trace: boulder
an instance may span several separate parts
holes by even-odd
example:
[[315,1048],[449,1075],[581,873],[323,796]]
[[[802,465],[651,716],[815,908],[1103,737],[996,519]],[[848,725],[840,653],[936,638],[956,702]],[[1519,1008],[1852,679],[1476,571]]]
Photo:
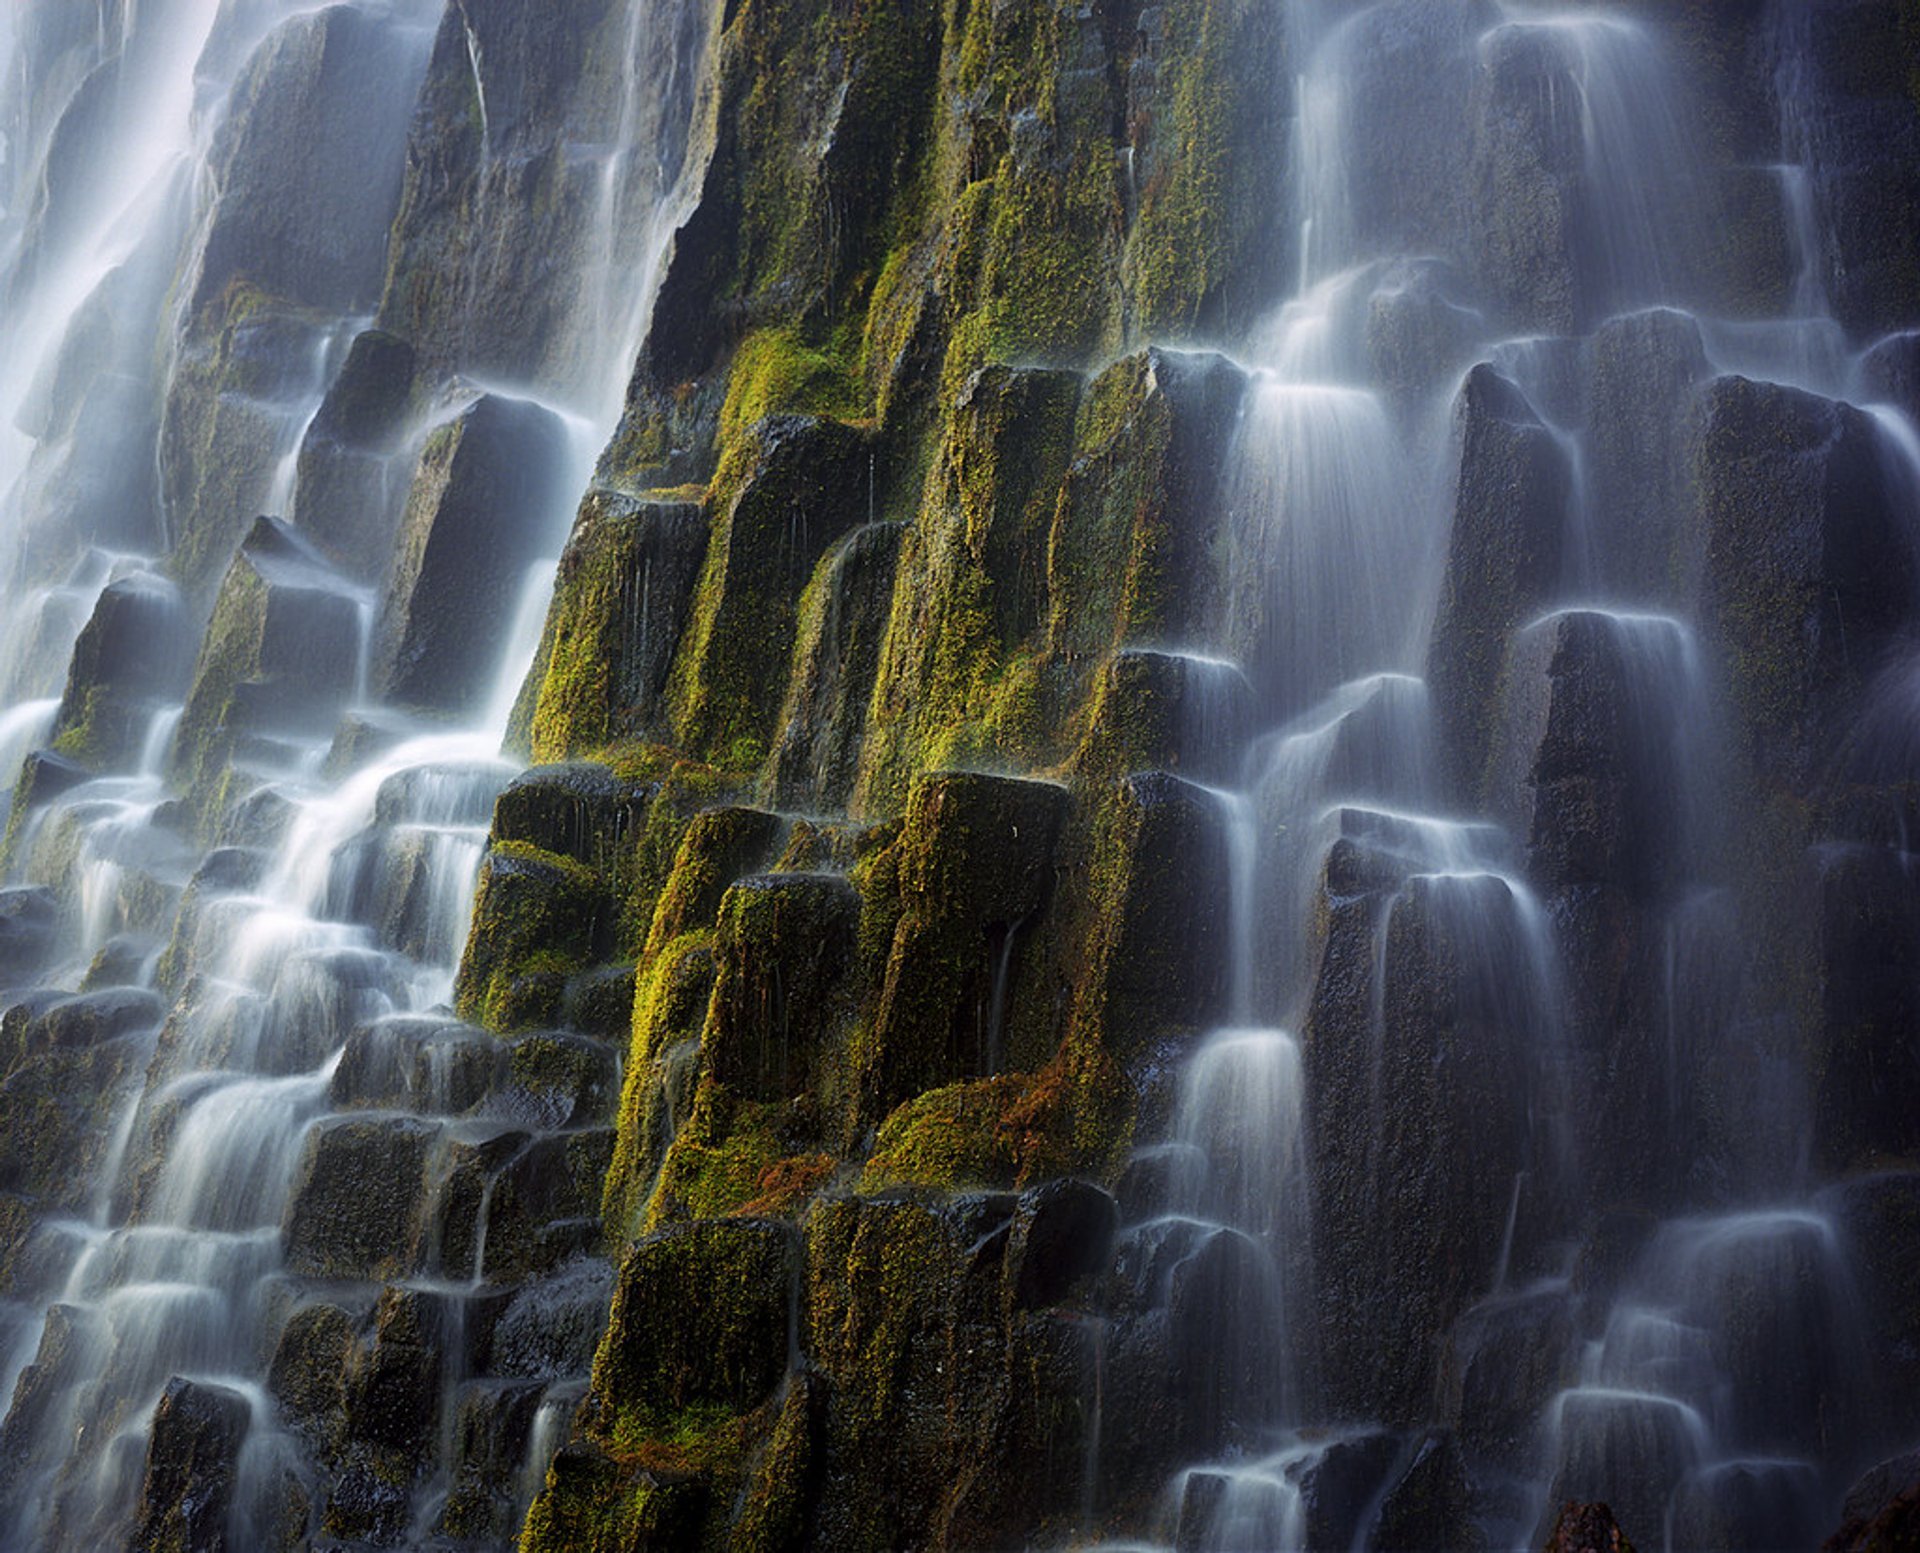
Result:
[[373,637],[370,686],[401,705],[437,712],[473,711],[482,706],[498,670],[501,622],[513,619],[528,570],[552,543],[553,516],[570,460],[567,431],[557,414],[531,402],[486,393],[428,436],[413,477]]
[[[571,859],[519,842],[504,842],[491,847],[483,864],[476,893],[472,928],[455,984],[455,1007],[462,1017],[498,1030],[551,1023],[564,993],[566,973],[578,968],[594,952],[609,912],[598,875]],[[543,978],[550,984],[544,994],[535,985]]]
[[619,778],[609,767],[585,761],[535,767],[520,774],[502,791],[492,809],[492,840],[524,843],[595,868],[605,868],[636,841],[652,794],[649,787]]
[[239,277],[306,306],[352,311],[375,303],[384,277],[387,230],[400,199],[406,115],[426,62],[417,31],[354,5],[337,4],[293,18],[267,36],[240,76],[210,151],[216,197],[200,261],[192,304],[200,309]]
[[396,467],[407,434],[416,381],[415,353],[408,343],[380,329],[367,329],[356,335],[301,440],[296,469],[294,521],[347,573],[363,584],[375,584],[391,545],[402,502],[404,471]]
[[1336,1410],[1404,1427],[1422,1423],[1434,1391],[1441,1336],[1498,1273],[1515,1207],[1515,1181],[1533,1162],[1535,1063],[1548,1034],[1524,908],[1505,880],[1482,875],[1416,876],[1397,888],[1329,899],[1327,936],[1309,1009],[1304,1045],[1324,1385]]
[[597,1128],[536,1139],[498,1172],[486,1201],[486,1233],[481,1274],[495,1283],[510,1283],[550,1273],[574,1254],[598,1247],[602,1234],[599,1210],[603,1185],[616,1143],[612,1128]]
[[1174,771],[1192,781],[1231,784],[1255,721],[1253,685],[1236,665],[1223,660],[1148,648],[1123,648],[1110,658],[1097,687],[1088,731],[1074,759],[1078,772],[1096,779],[1110,779],[1150,770]]
[[778,816],[765,810],[730,805],[697,811],[682,834],[667,881],[656,902],[646,943],[646,955],[654,955],[680,934],[712,927],[726,891],[739,879],[769,865],[773,860],[785,827]]
[[1672,568],[1688,491],[1686,423],[1694,389],[1710,375],[1698,326],[1689,315],[1664,308],[1611,319],[1596,331],[1589,345],[1586,384],[1587,422],[1583,464],[1587,510],[1595,515],[1589,541],[1598,567],[1593,584],[1609,596],[1656,598],[1671,593]]
[[1634,1545],[1628,1540],[1606,1503],[1570,1501],[1560,1507],[1544,1546],[1545,1553],[1634,1553]]
[[168,581],[148,573],[136,573],[107,585],[75,645],[64,694],[52,728],[56,747],[97,771],[136,768],[153,715],[162,699],[182,695],[193,648],[177,589]]
[[1232,989],[1228,818],[1221,797],[1162,771],[1124,777],[1106,808],[1094,856],[1096,920],[1076,1017],[1097,1019],[1105,1046],[1125,1061],[1170,1032],[1192,1035],[1230,1015]]

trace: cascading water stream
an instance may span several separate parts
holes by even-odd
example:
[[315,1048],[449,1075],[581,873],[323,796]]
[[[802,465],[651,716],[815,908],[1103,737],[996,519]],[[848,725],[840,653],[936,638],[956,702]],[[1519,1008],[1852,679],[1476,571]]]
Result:
[[[551,559],[528,571],[519,627],[494,638],[495,665],[454,732],[366,702],[376,648],[377,593],[304,551],[298,530],[259,566],[267,585],[345,607],[352,620],[344,712],[392,743],[341,778],[331,716],[262,724],[234,759],[249,808],[274,815],[278,839],[198,857],[176,832],[182,684],[140,706],[121,776],[85,774],[16,827],[14,874],[68,894],[52,986],[85,989],[70,1005],[111,1018],[121,1077],[90,1213],[47,1221],[35,1237],[34,1276],[0,1314],[10,1464],[0,1487],[0,1541],[17,1547],[104,1547],[130,1535],[156,1400],[186,1379],[198,1406],[239,1408],[240,1453],[225,1517],[230,1546],[305,1539],[318,1485],[313,1448],[265,1373],[284,1325],[301,1307],[287,1264],[288,1228],[321,1134],[370,1125],[425,1138],[448,1160],[493,1156],[497,1174],[564,1121],[533,1111],[455,1119],[475,1106],[473,1033],[433,1009],[450,999],[495,796],[516,773],[497,753],[555,575]],[[31,158],[46,156],[48,127],[8,100],[8,302],[0,316],[9,365],[0,386],[7,554],[19,560],[3,670],[14,700],[0,727],[7,780],[53,727],[62,665],[110,587],[136,586],[145,566],[58,527],[71,413],[60,399],[89,310],[109,310],[114,336],[165,358],[145,415],[93,458],[151,477],[155,402],[202,368],[195,293],[253,214],[235,207],[262,72],[290,69],[285,40],[320,29],[342,51],[368,41],[394,96],[352,110],[404,130],[434,42],[437,4],[233,6],[129,6],[123,35],[101,34],[86,58],[121,74],[107,145],[89,184],[28,210]],[[591,194],[572,214],[587,290],[555,300],[569,349],[503,383],[498,352],[443,405],[381,430],[377,498],[394,507],[428,438],[483,392],[554,404],[566,452],[543,509],[522,514],[551,557],[616,417],[676,214],[705,25],[692,6],[631,0],[605,23],[628,61],[616,94],[599,104]],[[396,1287],[433,1310],[440,1355],[428,1467],[396,1529],[414,1545],[439,1540],[458,1454],[458,1408],[472,1386],[490,1386],[525,1416],[524,1460],[516,1453],[491,1546],[512,1537],[584,1380],[540,1360],[534,1383],[469,1380],[467,1302],[498,1300],[487,1238],[493,1174],[473,1202],[445,1175],[425,1274]],[[223,436],[253,439],[259,483],[245,499],[305,521],[307,452],[317,437],[340,435],[321,410],[372,319],[352,304],[314,323],[250,337],[260,389]],[[567,1273],[536,1298],[562,1330],[585,1330],[607,1301],[603,1264]],[[193,901],[171,946],[150,937],[156,899]],[[518,129],[482,98],[484,150]],[[125,536],[139,550],[181,541],[173,524]],[[490,62],[466,23],[475,87]],[[320,269],[281,278],[326,292]],[[401,146],[389,140],[397,196]],[[16,45],[9,11],[0,54]]]
[[[1393,1546],[1387,1488],[1342,1503],[1341,1476],[1370,1452],[1402,1448],[1325,1406],[1309,1376],[1330,1358],[1315,1325],[1308,1183],[1326,1155],[1308,1135],[1316,1125],[1373,1131],[1363,1200],[1392,1196],[1399,1144],[1402,959],[1418,935],[1441,936],[1462,1003],[1507,1035],[1517,1141],[1506,1170],[1474,1185],[1490,1235],[1453,1343],[1469,1397],[1504,1332],[1539,1329],[1534,1359],[1566,1382],[1515,1417],[1510,1445],[1473,1445],[1482,1526],[1498,1545],[1535,1546],[1561,1500],[1610,1497],[1635,1536],[1662,1547],[1811,1545],[1827,1520],[1870,1388],[1846,1256],[1830,1212],[1808,1201],[1802,1150],[1757,1151],[1751,1176],[1707,1195],[1726,1210],[1668,1220],[1614,1277],[1597,1332],[1580,1339],[1593,1273],[1567,1266],[1585,1217],[1614,1190],[1620,1163],[1597,1157],[1579,976],[1557,947],[1580,897],[1543,898],[1529,876],[1569,865],[1553,853],[1535,751],[1571,737],[1604,740],[1630,841],[1613,863],[1658,927],[1658,1070],[1647,1093],[1667,1183],[1684,1181],[1739,1031],[1741,925],[1732,892],[1724,692],[1659,576],[1632,575],[1613,451],[1594,441],[1566,339],[1637,307],[1619,326],[1696,335],[1700,375],[1736,371],[1833,395],[1858,375],[1858,359],[1828,311],[1808,165],[1823,154],[1805,27],[1815,8],[1786,6],[1774,43],[1786,160],[1776,169],[1794,278],[1777,313],[1715,313],[1714,220],[1722,196],[1703,166],[1689,93],[1667,41],[1640,19],[1535,6],[1427,6],[1396,0],[1323,16],[1294,9],[1298,291],[1249,342],[1259,371],[1229,469],[1234,549],[1219,641],[1247,671],[1266,732],[1246,748],[1243,796],[1221,795],[1222,814],[1257,814],[1257,892],[1232,904],[1236,1023],[1277,1016],[1325,1045],[1315,979],[1343,891],[1371,890],[1371,1121],[1331,1109],[1295,1036],[1243,1027],[1216,1032],[1187,1059],[1166,1141],[1138,1155],[1168,1176],[1177,1211],[1255,1238],[1273,1258],[1241,1293],[1261,1310],[1266,1391],[1248,1403],[1235,1456],[1193,1468],[1170,1487],[1163,1530],[1183,1550]],[[1495,362],[1564,462],[1564,557],[1532,624],[1515,626],[1503,683],[1512,729],[1478,796],[1452,779],[1424,681],[1449,543],[1444,487],[1463,450],[1444,427],[1463,369]],[[1472,180],[1529,177],[1548,166],[1567,200],[1568,290],[1498,276],[1530,234],[1472,226]],[[1890,671],[1862,736],[1869,760],[1905,771],[1912,665]],[[1539,139],[1433,183],[1433,163],[1495,110]],[[1920,446],[1901,411],[1871,409],[1887,486],[1912,515]],[[1801,1104],[1758,1060],[1747,1115],[1766,1138],[1789,1139]],[[1534,311],[1550,325],[1541,334],[1503,333],[1502,313]],[[1603,734],[1553,719],[1604,716]]]

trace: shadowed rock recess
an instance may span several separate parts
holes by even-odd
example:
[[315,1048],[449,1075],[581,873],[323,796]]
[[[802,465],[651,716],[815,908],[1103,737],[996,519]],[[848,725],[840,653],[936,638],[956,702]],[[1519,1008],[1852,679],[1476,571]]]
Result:
[[28,1550],[1145,1550],[1208,1553],[1907,1549],[1920,1522],[1920,5],[1896,0],[597,0],[15,0],[0,17],[0,1548]]

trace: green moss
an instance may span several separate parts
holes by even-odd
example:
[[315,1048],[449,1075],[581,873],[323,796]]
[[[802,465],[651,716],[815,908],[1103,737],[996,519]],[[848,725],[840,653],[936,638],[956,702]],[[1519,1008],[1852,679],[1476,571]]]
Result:
[[455,1006],[461,1017],[500,1031],[543,1021],[526,1004],[531,993],[542,1010],[549,996],[556,1010],[568,976],[588,963],[609,908],[596,872],[568,857],[521,842],[496,842],[481,869],[471,931],[455,985]]
[[755,423],[773,413],[810,413],[852,421],[865,412],[863,394],[843,363],[828,352],[806,346],[793,328],[770,328],[751,334],[737,349],[729,374],[727,395],[720,414],[719,433],[723,443],[731,443]]
[[766,811],[736,806],[705,809],[693,815],[682,832],[669,875],[658,894],[646,940],[645,954],[652,955],[681,934],[712,926],[727,889],[741,876],[768,865],[776,853],[783,827],[779,817]]
[[759,1216],[792,1211],[833,1171],[832,1158],[807,1145],[813,1134],[812,1119],[785,1102],[753,1102],[734,1099],[722,1086],[705,1079],[698,1092],[692,1116],[667,1152],[647,1215],[649,1229],[684,1220],[716,1219],[743,1213]]

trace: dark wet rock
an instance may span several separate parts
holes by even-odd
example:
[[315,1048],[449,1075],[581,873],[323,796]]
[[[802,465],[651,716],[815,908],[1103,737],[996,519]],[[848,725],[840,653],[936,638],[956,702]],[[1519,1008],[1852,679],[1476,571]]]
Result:
[[1591,1500],[1602,1492],[1626,1525],[1666,1525],[1667,1504],[1683,1478],[1696,1463],[1696,1420],[1683,1404],[1662,1397],[1623,1392],[1577,1391],[1568,1393],[1559,1404],[1558,1444],[1549,1504]]
[[523,842],[591,866],[604,867],[637,835],[652,791],[647,786],[624,781],[606,766],[585,762],[534,767],[518,776],[501,792],[492,810],[492,840]]
[[9,1122],[0,1132],[0,1189],[18,1194],[50,1210],[81,1211],[90,1198],[110,1145],[114,1121],[127,1098],[123,1086],[144,1070],[152,1052],[160,1009],[154,994],[130,988],[10,1008],[0,1026],[0,1041],[5,1047],[5,1067],[0,1073],[0,1112]]
[[1364,327],[1364,347],[1374,380],[1392,397],[1404,415],[1425,409],[1471,359],[1485,320],[1469,302],[1461,279],[1448,267],[1435,261],[1415,261],[1395,265],[1371,297]]
[[176,1378],[170,1380],[154,1412],[133,1546],[151,1553],[221,1553],[231,1546],[227,1532],[227,1516],[237,1472],[240,1449],[251,1419],[246,1398],[228,1388]]
[[555,413],[531,402],[488,393],[429,436],[415,471],[373,637],[369,684],[400,705],[435,711],[477,710],[497,670],[501,622],[513,619],[527,571],[550,543],[551,515],[569,459],[566,429]]
[[1468,878],[1415,877],[1393,892],[1330,899],[1326,941],[1309,1011],[1305,1049],[1324,1377],[1329,1399],[1338,1410],[1410,1427],[1422,1421],[1433,1393],[1438,1355],[1434,1340],[1496,1277],[1513,1209],[1516,1177],[1531,1163],[1530,1073],[1545,1027],[1537,989],[1528,986],[1526,921],[1505,882],[1483,874]]
[[733,885],[722,899],[715,942],[716,980],[702,1041],[702,1069],[737,1094],[760,1101],[795,1096],[817,1085],[828,1073],[836,1024],[851,1013],[851,1001],[841,981],[854,960],[860,904],[856,890],[841,876],[797,873],[752,876]]
[[364,584],[378,582],[381,562],[388,553],[403,499],[404,471],[395,467],[408,426],[409,407],[416,387],[415,354],[408,343],[376,328],[357,334],[303,437],[298,456],[295,517],[300,527],[346,571]]
[[1453,409],[1459,459],[1448,559],[1426,673],[1458,791],[1477,794],[1487,758],[1496,688],[1509,634],[1538,614],[1560,581],[1571,478],[1567,455],[1512,383],[1484,364],[1470,372]]
[[58,919],[58,906],[53,892],[42,886],[24,886],[0,890],[0,988],[28,984],[44,966],[52,950]]
[[11,815],[22,816],[92,778],[94,773],[78,761],[53,750],[37,750],[27,755],[15,788],[11,810]]
[[1660,597],[1669,592],[1680,517],[1685,510],[1688,487],[1685,424],[1693,389],[1710,374],[1697,323],[1687,314],[1659,309],[1610,320],[1595,333],[1589,346],[1585,475],[1587,509],[1597,516],[1593,541],[1599,563],[1598,586],[1625,597]]
[[1508,318],[1523,331],[1575,333],[1601,299],[1588,295],[1594,277],[1582,273],[1581,185],[1586,149],[1580,123],[1580,93],[1571,65],[1550,29],[1507,25],[1490,32],[1483,43],[1470,114],[1473,130],[1471,159],[1483,283]]
[[1873,1355],[1874,1419],[1883,1438],[1908,1438],[1920,1433],[1920,1172],[1890,1171],[1859,1177],[1831,1189],[1827,1195],[1836,1219],[1840,1242],[1856,1286],[1867,1351]]
[[453,1414],[449,1488],[435,1527],[444,1536],[472,1541],[504,1541],[516,1537],[520,1468],[545,1388],[533,1382],[502,1382],[488,1380],[463,1386],[451,1403]]
[[1244,674],[1233,664],[1220,660],[1144,648],[1126,648],[1114,654],[1101,676],[1089,730],[1075,758],[1076,769],[1084,775],[1118,777],[1149,770],[1175,771],[1196,782],[1223,783],[1231,780],[1254,723],[1253,688]]
[[782,808],[828,813],[845,806],[855,785],[882,645],[891,614],[895,576],[907,525],[883,522],[860,527],[828,554],[802,604],[797,621],[793,671],[770,764],[767,790],[771,801]]
[[58,747],[96,770],[126,770],[136,766],[158,699],[182,695],[194,648],[176,588],[161,578],[140,572],[107,585],[76,642],[53,734]]
[[294,530],[272,519],[258,518],[227,572],[205,636],[170,758],[174,779],[204,794],[212,788],[243,735],[308,727],[330,715],[353,692],[360,646],[360,607],[344,582]]
[[616,965],[597,968],[581,974],[568,983],[563,1006],[563,1020],[566,1026],[623,1046],[631,1030],[637,981],[637,967],[633,965]]
[[1885,337],[1865,353],[1858,368],[1864,400],[1892,403],[1911,420],[1920,425],[1920,329],[1899,332]]
[[756,1406],[774,1391],[788,1365],[794,1282],[800,1274],[800,1255],[790,1226],[760,1220],[732,1219],[675,1226],[645,1237],[625,1255],[612,1307],[611,1330],[595,1370],[595,1388],[605,1406],[644,1422],[664,1423],[692,1404],[720,1405],[741,1410]]
[[1023,1192],[1014,1219],[1007,1254],[1007,1277],[1016,1308],[1037,1308],[1063,1303],[1087,1279],[1107,1266],[1118,1221],[1118,1208],[1112,1195],[1086,1182],[1063,1179]]
[[1683,573],[1722,660],[1742,749],[1761,771],[1778,782],[1803,783],[1824,750],[1824,742],[1911,605],[1915,587],[1914,551],[1887,493],[1877,435],[1869,418],[1850,406],[1777,385],[1721,376],[1702,389],[1690,434],[1698,513],[1683,549]]
[[1535,1441],[1539,1421],[1552,1397],[1573,1380],[1577,1356],[1573,1302],[1565,1290],[1551,1288],[1535,1293],[1497,1297],[1472,1308],[1457,1321],[1448,1340],[1443,1416],[1465,1449],[1516,1465],[1522,1464]]
[[552,1023],[558,1012],[568,974],[590,958],[610,913],[599,876],[571,859],[511,841],[492,847],[481,869],[470,935],[455,985],[455,1006],[461,1016],[500,1030]]
[[698,502],[644,500],[596,489],[584,499],[562,557],[541,643],[509,726],[509,741],[543,760],[562,759],[660,730],[670,669],[689,616],[708,545],[707,514]]
[[615,289],[600,307],[582,300],[603,294],[606,234],[597,224],[609,169],[595,151],[625,133],[654,152],[621,171],[617,209],[650,211],[679,173],[695,87],[682,63],[685,41],[645,51],[635,60],[633,119],[622,120],[619,65],[632,45],[629,16],[607,0],[557,0],[537,14],[509,0],[466,0],[458,11],[439,12],[424,82],[404,99],[414,111],[407,135],[405,184],[388,249],[390,274],[378,318],[380,326],[415,344],[428,371],[456,370],[493,382],[563,382],[615,323],[623,299]]
[[1669,1545],[1675,1548],[1742,1547],[1816,1548],[1825,1525],[1829,1495],[1812,1464],[1783,1460],[1736,1462],[1707,1468],[1680,1485],[1673,1502]]
[[1528,874],[1543,889],[1599,884],[1619,887],[1637,899],[1655,896],[1689,871],[1706,817],[1687,811],[1687,783],[1701,778],[1688,764],[1703,761],[1700,697],[1688,699],[1693,650],[1684,625],[1647,618],[1620,619],[1601,612],[1569,610],[1551,616],[1511,637],[1502,705],[1486,781],[1491,808],[1528,847]]
[[1811,1064],[1814,1143],[1817,1156],[1837,1168],[1920,1152],[1920,1053],[1912,1034],[1920,1017],[1920,984],[1909,951],[1920,928],[1920,900],[1904,854],[1891,848],[1862,845],[1825,848],[1820,861],[1814,922],[1819,1004]]
[[422,1204],[426,1160],[437,1129],[430,1124],[402,1116],[363,1120],[350,1117],[321,1123],[311,1130],[283,1224],[289,1270],[318,1278],[388,1279],[410,1270]]
[[594,1249],[601,1241],[599,1209],[602,1188],[614,1150],[615,1134],[608,1127],[537,1139],[498,1173],[487,1203],[487,1230],[483,1274],[492,1281],[508,1283],[549,1272],[577,1253]]
[[615,1283],[614,1269],[605,1260],[582,1259],[567,1265],[547,1279],[525,1282],[513,1295],[492,1329],[487,1356],[487,1366],[493,1373],[548,1381],[587,1374],[606,1326]]
[[297,1308],[285,1322],[268,1368],[266,1384],[284,1420],[314,1446],[323,1448],[337,1442],[345,1425],[347,1380],[357,1349],[357,1323],[343,1308],[317,1301]]
[[736,1535],[749,1545],[796,1546],[803,1541],[819,1488],[824,1452],[828,1397],[826,1384],[818,1377],[801,1370],[792,1375],[768,1440],[767,1452],[747,1486],[736,1524]]
[[458,1296],[432,1294],[392,1285],[382,1292],[375,1310],[370,1344],[358,1348],[344,1378],[348,1426],[353,1439],[423,1458],[431,1448],[441,1397],[441,1380],[451,1358],[457,1362],[462,1356],[449,1354],[448,1345],[461,1331],[458,1314],[451,1306]]
[[1385,1553],[1389,1550],[1419,1547],[1454,1553],[1481,1553],[1487,1542],[1474,1517],[1472,1487],[1453,1436],[1436,1431],[1418,1439],[1403,1470],[1384,1495],[1367,1546]]
[[1884,1461],[1863,1476],[1847,1492],[1840,1526],[1822,1545],[1822,1553],[1876,1553],[1907,1548],[1920,1541],[1920,1450]]
[[506,1070],[506,1054],[494,1038],[467,1025],[429,1017],[387,1019],[355,1030],[348,1039],[329,1085],[329,1103],[336,1109],[406,1109],[431,1114],[459,1114],[470,1110],[486,1098]]
[[1546,1553],[1634,1553],[1634,1547],[1621,1529],[1610,1508],[1604,1503],[1567,1501],[1560,1508],[1544,1546]]
[[1170,1031],[1192,1034],[1226,1017],[1229,995],[1229,868],[1227,816],[1219,798],[1193,784],[1160,771],[1125,777],[1108,806],[1095,855],[1100,916],[1092,938],[1082,1006],[1101,1022],[1107,1045],[1124,1059]]
[[1789,122],[1788,155],[1809,163],[1811,200],[1818,222],[1818,241],[1811,257],[1835,317],[1856,337],[1915,323],[1920,306],[1914,277],[1920,273],[1920,175],[1920,122],[1908,77],[1910,17],[1896,4],[1867,4],[1802,6],[1793,11],[1786,39],[1804,61],[1795,84],[1805,106]]
[[486,1112],[525,1127],[547,1130],[577,1128],[611,1120],[619,1096],[620,1064],[616,1051],[598,1039],[570,1032],[543,1032],[518,1037],[508,1045],[504,1075],[489,1099]]
[[1305,1518],[1307,1548],[1351,1547],[1366,1515],[1379,1496],[1402,1451],[1398,1438],[1388,1433],[1373,1431],[1331,1441],[1299,1474],[1299,1486]]
[[1355,159],[1348,175],[1354,209],[1352,218],[1363,252],[1449,252],[1461,240],[1468,215],[1460,195],[1468,186],[1468,145],[1463,134],[1475,44],[1494,18],[1492,7],[1478,2],[1438,7],[1413,0],[1396,0],[1358,17],[1342,45],[1353,105],[1347,111],[1355,130],[1349,132]]
[[387,229],[400,195],[406,109],[424,64],[422,52],[404,30],[354,5],[333,5],[288,21],[268,37],[243,72],[211,151],[218,192],[194,296],[198,308],[240,276],[275,293],[315,307],[364,308],[376,300],[384,271]]

